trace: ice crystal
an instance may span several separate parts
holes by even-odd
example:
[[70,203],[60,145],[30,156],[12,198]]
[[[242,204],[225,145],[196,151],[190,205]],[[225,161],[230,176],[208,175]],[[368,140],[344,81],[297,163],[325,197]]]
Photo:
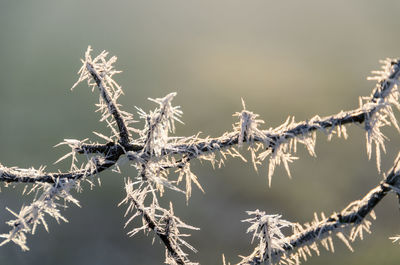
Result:
[[151,155],[155,155],[160,156],[162,149],[166,147],[168,143],[169,138],[168,134],[175,131],[175,121],[182,122],[179,118],[183,114],[179,106],[172,106],[171,101],[176,95],[176,93],[171,93],[162,98],[158,98],[154,99],[149,98],[149,100],[159,104],[159,108],[156,109],[148,114],[141,109],[137,107],[139,116],[146,121],[146,125],[142,133],[144,139],[145,145],[144,151]]
[[182,168],[179,173],[179,177],[177,181],[178,185],[181,180],[185,177],[186,187],[186,198],[187,204],[190,197],[191,197],[191,193],[192,189],[191,185],[192,181],[204,194],[204,191],[196,175],[194,174],[193,173],[190,168],[190,163],[186,163]]
[[126,197],[120,204],[128,204],[128,205],[125,215],[129,215],[132,211],[136,210],[128,220],[125,225],[126,226],[134,219],[139,216],[141,216],[143,225],[128,232],[128,235],[132,236],[141,231],[148,232],[152,230],[163,239],[163,241],[167,244],[166,253],[166,264],[176,264],[177,259],[187,264],[197,264],[195,263],[191,263],[187,258],[187,254],[183,251],[182,246],[184,246],[194,252],[198,251],[183,238],[190,236],[189,234],[184,234],[180,232],[180,228],[194,230],[200,230],[198,228],[188,225],[174,215],[172,203],[170,203],[169,211],[159,206],[157,199],[153,197],[153,201],[150,206],[145,206],[145,201],[148,194],[154,195],[150,186],[144,186],[135,187],[135,184],[128,178],[125,185]]
[[382,60],[382,70],[373,72],[374,76],[367,78],[370,80],[377,80],[377,85],[370,97],[360,99],[360,104],[362,104],[363,100],[369,101],[361,106],[365,110],[369,110],[370,112],[366,114],[365,124],[366,134],[366,142],[368,157],[371,158],[372,149],[372,145],[375,144],[376,154],[376,159],[378,171],[380,171],[381,157],[381,150],[386,153],[384,142],[386,138],[381,131],[382,126],[392,125],[400,132],[397,120],[393,112],[392,106],[394,106],[400,111],[399,94],[398,86],[399,84],[399,77],[400,73],[398,65],[391,59]]
[[398,240],[400,244],[400,235],[395,235],[397,236],[391,237],[388,239],[392,240],[393,243],[397,242]]
[[[110,136],[97,132],[93,133],[107,143],[95,143],[84,140],[65,139],[60,145],[67,145],[71,150],[55,162],[60,162],[67,158],[72,159],[69,173],[44,173],[44,167],[23,169],[16,167],[8,168],[0,164],[0,180],[6,182],[27,182],[35,184],[29,191],[25,188],[23,193],[36,193],[34,201],[17,212],[8,209],[16,218],[7,223],[12,227],[10,233],[0,235],[4,240],[0,245],[10,242],[16,243],[24,250],[28,250],[26,243],[26,233],[35,233],[38,224],[48,229],[44,216],[49,215],[59,221],[67,221],[59,211],[68,202],[80,205],[71,194],[71,190],[81,191],[81,181],[85,180],[93,186],[93,177],[105,169],[110,169],[120,174],[120,163],[128,163],[137,170],[135,179],[127,178],[125,182],[126,197],[120,204],[127,204],[126,215],[128,219],[125,226],[129,225],[137,218],[141,218],[142,224],[130,230],[127,235],[132,236],[141,231],[148,233],[152,231],[166,247],[166,264],[192,264],[184,248],[197,252],[185,239],[189,234],[181,233],[181,229],[199,230],[185,223],[175,215],[171,202],[165,209],[158,200],[169,190],[185,194],[187,204],[192,193],[192,182],[203,192],[199,179],[191,169],[192,160],[209,161],[214,167],[221,167],[228,158],[239,158],[247,162],[242,153],[244,145],[248,147],[255,170],[264,163],[268,162],[268,182],[270,187],[276,166],[282,164],[291,178],[289,164],[296,160],[297,144],[303,145],[311,156],[316,156],[315,148],[317,132],[324,132],[330,139],[335,135],[344,139],[348,137],[346,129],[347,124],[364,122],[368,157],[371,158],[374,146],[378,171],[380,171],[381,153],[385,151],[385,137],[382,127],[392,125],[400,132],[392,107],[400,109],[398,85],[400,73],[400,61],[388,59],[383,62],[382,70],[374,72],[377,84],[370,96],[360,98],[360,106],[356,110],[344,111],[322,118],[317,115],[309,120],[297,122],[291,116],[281,125],[275,128],[262,129],[263,122],[258,115],[247,109],[242,98],[242,111],[233,114],[239,119],[233,126],[233,130],[215,138],[207,136],[202,138],[199,133],[189,137],[170,136],[175,132],[175,122],[181,122],[182,111],[179,106],[171,105],[176,93],[171,93],[163,97],[149,100],[157,104],[157,108],[147,112],[137,107],[139,116],[144,122],[143,129],[129,127],[134,122],[132,114],[122,110],[118,100],[123,91],[113,77],[119,72],[113,67],[118,59],[114,56],[109,58],[105,50],[92,59],[90,45],[82,62],[78,80],[72,88],[85,80],[93,90],[99,89],[98,111],[102,114],[100,121],[105,121],[110,130]],[[252,217],[242,221],[250,223],[247,233],[253,233],[253,239],[259,242],[251,256],[243,257],[241,264],[259,264],[263,262],[286,264],[299,264],[301,259],[305,260],[314,252],[319,255],[318,245],[334,252],[333,237],[339,237],[351,251],[351,243],[358,238],[363,239],[365,232],[370,233],[371,221],[364,217],[368,212],[361,212],[368,204],[370,199],[385,195],[390,189],[400,195],[398,176],[400,172],[398,158],[393,170],[379,187],[373,190],[363,199],[352,203],[340,213],[334,213],[330,217],[314,215],[314,220],[303,225],[291,223],[281,219],[281,215],[269,215],[259,210],[246,212]],[[285,237],[281,230],[292,226],[293,236]],[[78,166],[78,155],[86,156],[86,161]],[[368,209],[373,220],[374,216],[372,209]],[[390,238],[396,242],[400,236]],[[132,132],[139,136],[133,139]],[[59,200],[64,200],[64,205],[60,204]]]
[[239,117],[239,122],[234,126],[235,130],[239,132],[238,144],[240,148],[245,140],[248,144],[254,142],[254,139],[259,139],[266,140],[266,135],[258,128],[261,123],[262,125],[265,121],[257,119],[259,115],[247,110],[245,104],[244,100],[242,98],[242,105],[243,109],[240,113],[238,112],[233,115]]
[[247,233],[253,233],[252,242],[257,238],[259,242],[257,249],[259,254],[259,258],[261,262],[268,260],[270,265],[272,263],[271,259],[272,255],[272,250],[282,250],[282,240],[285,240],[285,237],[281,230],[286,227],[290,227],[293,225],[291,222],[281,219],[281,215],[268,215],[262,211],[256,210],[254,211],[247,211],[247,215],[255,216],[241,221],[243,222],[247,222],[251,224],[249,228],[247,229]]
[[[135,122],[132,114],[119,109],[120,106],[117,102],[118,98],[123,94],[123,90],[113,78],[115,74],[121,73],[121,71],[117,71],[114,67],[114,65],[117,60],[117,56],[113,56],[107,60],[108,52],[104,51],[94,58],[91,57],[92,48],[89,46],[85,54],[85,58],[82,62],[82,66],[78,72],[79,76],[78,81],[70,88],[73,89],[80,83],[87,80],[88,85],[94,91],[96,87],[100,90],[99,103],[97,104],[98,110],[102,115],[100,121],[105,121],[112,132],[112,139],[118,139],[121,133],[129,133],[127,132],[121,132],[126,129],[137,133],[137,130],[128,126]],[[125,128],[120,127],[123,122]]]
[[7,234],[1,234],[0,237],[5,239],[0,244],[0,246],[9,242],[13,242],[21,247],[21,249],[25,251],[29,249],[26,244],[26,234],[29,233],[34,234],[38,225],[41,223],[48,232],[48,227],[45,218],[46,214],[56,219],[58,223],[61,221],[67,222],[67,219],[61,215],[59,208],[65,206],[58,203],[57,200],[63,199],[66,202],[70,202],[80,207],[79,201],[70,195],[70,191],[74,186],[74,180],[64,180],[62,181],[57,181],[55,185],[42,184],[43,193],[39,198],[34,200],[31,205],[22,207],[18,214],[7,208],[8,211],[14,215],[16,219],[8,221],[7,224],[12,227],[11,231]]

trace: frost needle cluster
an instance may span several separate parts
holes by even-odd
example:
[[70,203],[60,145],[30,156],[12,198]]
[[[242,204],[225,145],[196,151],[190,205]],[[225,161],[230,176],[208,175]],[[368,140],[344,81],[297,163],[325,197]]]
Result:
[[[188,204],[192,193],[193,184],[204,193],[199,177],[191,170],[191,162],[196,159],[210,162],[213,166],[221,167],[226,159],[237,157],[246,162],[243,153],[247,146],[255,169],[264,168],[270,187],[275,167],[282,164],[290,177],[290,164],[297,160],[296,152],[298,144],[303,145],[311,156],[316,156],[315,147],[318,132],[323,132],[330,140],[334,135],[347,139],[346,126],[350,124],[364,124],[367,152],[370,159],[374,148],[378,171],[380,171],[381,153],[385,151],[385,137],[381,127],[393,125],[400,132],[393,108],[400,109],[399,90],[400,60],[385,59],[381,71],[376,71],[371,79],[378,83],[369,96],[360,98],[358,108],[325,117],[315,116],[306,121],[297,121],[291,116],[281,125],[275,128],[262,128],[265,123],[258,115],[247,109],[242,98],[243,109],[233,115],[236,119],[232,130],[218,137],[201,137],[199,133],[189,137],[174,136],[176,123],[181,123],[182,109],[172,103],[176,93],[171,93],[161,98],[149,99],[156,105],[154,110],[146,111],[136,106],[137,115],[124,111],[118,101],[123,92],[114,78],[120,72],[114,68],[117,58],[104,51],[93,58],[91,46],[86,51],[75,87],[84,81],[100,95],[97,110],[109,130],[108,134],[93,132],[103,142],[95,142],[88,140],[66,139],[58,145],[67,145],[71,150],[56,162],[71,158],[70,172],[46,173],[44,167],[25,169],[0,165],[0,180],[6,185],[26,184],[24,192],[35,195],[31,204],[16,211],[8,210],[15,218],[6,223],[12,227],[9,232],[0,235],[3,239],[0,246],[12,241],[27,251],[27,234],[34,234],[39,224],[48,230],[46,219],[49,215],[59,221],[68,222],[60,212],[71,203],[80,206],[79,202],[70,193],[83,191],[84,183],[88,183],[91,189],[99,181],[98,174],[109,169],[121,174],[120,163],[128,163],[134,168],[132,176],[125,176],[125,197],[120,204],[128,206],[125,215],[127,219],[125,226],[129,229],[128,235],[133,236],[139,232],[151,235],[165,246],[165,263],[170,264],[198,264],[190,260],[189,253],[198,251],[189,243],[189,231],[196,231],[200,229],[185,223],[174,213],[172,201],[164,205],[159,198],[171,192],[181,193]],[[257,244],[250,256],[241,256],[240,264],[297,264],[314,254],[319,255],[319,245],[333,252],[333,236],[339,237],[352,251],[351,243],[358,238],[363,239],[365,232],[370,233],[371,222],[375,217],[373,209],[385,195],[392,191],[400,195],[400,180],[399,159],[395,159],[393,168],[385,175],[384,180],[361,199],[351,203],[341,211],[328,216],[315,214],[313,221],[305,224],[293,223],[282,219],[281,215],[269,214],[259,210],[246,212],[251,217],[243,221],[251,224],[247,231],[253,234],[253,239]],[[391,240],[398,241],[400,236],[395,236]]]

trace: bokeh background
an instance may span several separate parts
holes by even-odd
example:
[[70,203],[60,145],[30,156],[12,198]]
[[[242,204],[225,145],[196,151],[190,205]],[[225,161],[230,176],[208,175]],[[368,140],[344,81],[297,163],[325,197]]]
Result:
[[[68,149],[52,147],[65,138],[100,140],[91,131],[109,132],[99,121],[99,114],[94,112],[98,96],[83,84],[71,93],[70,88],[77,78],[80,61],[88,45],[92,45],[96,54],[104,49],[119,57],[116,67],[124,72],[115,78],[126,91],[120,102],[126,111],[135,112],[134,105],[149,110],[155,107],[146,97],[161,97],[173,91],[179,92],[174,102],[183,108],[185,125],[178,125],[177,134],[189,136],[201,131],[203,136],[217,136],[232,128],[235,119],[231,114],[241,110],[241,96],[246,102],[247,108],[259,114],[266,121],[265,128],[278,126],[291,114],[301,121],[317,114],[323,116],[358,107],[358,96],[369,95],[375,83],[365,80],[370,72],[379,68],[379,59],[400,56],[399,41],[399,1],[332,1],[204,0],[88,1],[82,0],[60,1],[13,1],[1,0],[0,8],[0,162],[5,166],[36,167],[46,164],[49,171],[68,169],[68,163],[52,165]],[[203,264],[222,264],[222,252],[230,262],[238,262],[238,254],[247,255],[251,250],[251,236],[246,234],[247,225],[239,221],[246,218],[245,210],[260,209],[272,214],[282,214],[284,219],[303,223],[311,220],[315,211],[329,213],[343,209],[350,201],[360,198],[383,178],[377,172],[374,160],[367,160],[363,128],[354,125],[349,127],[350,140],[336,139],[328,142],[325,135],[319,133],[316,150],[318,158],[311,158],[301,147],[297,155],[302,158],[292,165],[293,180],[289,180],[282,168],[276,170],[270,189],[267,185],[267,166],[261,167],[257,175],[250,165],[234,159],[228,160],[225,167],[214,170],[206,163],[193,162],[206,194],[196,189],[187,207],[183,195],[167,193],[165,198],[174,202],[176,214],[189,223],[202,229],[193,233],[189,241],[200,251],[191,258]],[[50,234],[42,227],[28,239],[30,252],[21,252],[18,246],[9,244],[0,248],[0,264],[18,265],[33,264],[83,265],[94,264],[162,264],[164,257],[163,247],[157,239],[152,246],[152,236],[139,235],[133,238],[126,237],[124,207],[116,207],[124,197],[123,176],[136,176],[134,169],[124,167],[122,176],[111,172],[101,173],[102,186],[91,190],[87,185],[84,192],[75,196],[81,200],[82,208],[73,206],[63,212],[70,222],[59,224],[49,218]],[[315,257],[304,264],[400,264],[400,247],[387,238],[400,232],[398,204],[392,194],[376,208],[377,218],[372,227],[373,234],[354,244],[355,253],[351,252],[337,239],[335,254],[322,250],[320,257]],[[33,198],[21,196],[21,187],[1,189],[0,198],[0,230],[5,233],[10,229],[3,223],[13,217],[4,208],[18,209]],[[387,154],[383,156],[382,169],[388,170],[399,149],[400,137],[393,128],[387,128]]]

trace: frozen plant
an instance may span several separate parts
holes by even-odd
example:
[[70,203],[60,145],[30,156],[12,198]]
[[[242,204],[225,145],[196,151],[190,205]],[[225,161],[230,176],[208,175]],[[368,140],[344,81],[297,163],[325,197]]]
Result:
[[[229,157],[237,157],[246,161],[242,154],[246,146],[251,155],[253,165],[256,170],[261,164],[268,164],[268,184],[272,185],[272,177],[276,166],[282,164],[290,177],[290,164],[299,157],[295,156],[298,144],[304,145],[311,156],[315,156],[315,145],[318,132],[323,132],[330,140],[334,135],[347,139],[346,126],[350,124],[364,124],[367,150],[370,158],[375,148],[377,168],[380,172],[381,152],[385,152],[385,135],[381,132],[382,127],[392,125],[400,131],[392,107],[400,109],[398,84],[400,72],[400,60],[384,59],[382,70],[374,72],[377,85],[369,96],[360,98],[358,108],[325,117],[315,116],[308,120],[297,122],[291,116],[277,128],[261,129],[264,122],[258,115],[247,109],[242,99],[243,110],[234,114],[238,119],[232,130],[217,137],[202,137],[198,134],[188,137],[174,136],[176,122],[181,123],[182,110],[172,103],[176,93],[171,93],[161,98],[149,99],[157,105],[155,109],[147,112],[137,106],[138,116],[143,122],[143,128],[134,127],[134,115],[123,110],[117,99],[124,93],[114,78],[119,71],[114,68],[117,57],[108,58],[108,53],[104,51],[93,59],[91,46],[86,51],[75,87],[85,80],[93,91],[99,90],[98,110],[110,131],[109,135],[94,133],[105,141],[100,143],[84,140],[66,139],[58,145],[67,145],[71,151],[60,158],[57,163],[71,157],[71,166],[68,172],[45,173],[45,167],[25,169],[0,165],[0,181],[7,185],[25,185],[26,192],[36,194],[33,202],[17,211],[9,210],[15,218],[6,223],[12,227],[9,232],[0,235],[3,240],[0,245],[12,242],[20,246],[22,250],[28,250],[27,235],[34,234],[38,225],[43,225],[48,230],[46,219],[49,215],[59,221],[68,221],[61,215],[61,209],[67,208],[69,203],[80,205],[78,200],[73,197],[72,192],[82,192],[86,181],[90,187],[95,185],[98,176],[102,171],[111,170],[121,173],[119,164],[128,163],[135,168],[136,177],[125,177],[125,188],[126,196],[120,205],[126,205],[126,227],[130,227],[135,218],[142,219],[142,226],[130,228],[128,235],[133,236],[139,232],[150,233],[165,246],[165,263],[170,264],[197,264],[191,261],[189,253],[198,251],[189,243],[189,231],[199,230],[180,219],[174,212],[172,203],[163,206],[159,199],[170,191],[183,193],[188,204],[191,196],[193,184],[202,191],[201,181],[191,169],[191,162],[196,159],[210,162],[213,166],[220,167]],[[352,243],[358,238],[363,239],[365,233],[371,233],[371,223],[375,216],[373,209],[389,192],[395,192],[400,198],[400,159],[396,158],[392,168],[378,185],[359,200],[352,202],[342,210],[327,216],[323,213],[314,215],[312,222],[301,224],[283,220],[279,214],[268,214],[259,210],[247,212],[251,217],[243,221],[251,224],[248,229],[257,245],[249,256],[241,256],[240,264],[297,264],[314,254],[319,255],[321,246],[330,251],[334,251],[333,238],[338,237],[353,251]],[[79,166],[78,157],[82,157],[86,161]],[[400,236],[393,236],[392,241],[399,241]]]
[[[272,250],[277,250],[275,249],[283,250],[282,245],[282,239],[284,243],[286,239],[281,229],[287,227],[291,227],[293,224],[290,222],[281,219],[281,215],[266,215],[266,213],[258,210],[254,211],[247,211],[247,215],[254,215],[254,217],[246,219],[241,222],[248,222],[252,225],[248,228],[247,233],[252,232],[253,234],[252,243],[256,237],[259,241],[259,244],[256,248],[255,252],[259,261],[259,262],[263,263],[267,260],[271,265],[273,260],[268,258],[272,256]],[[245,257],[242,262],[250,262],[252,261]]]

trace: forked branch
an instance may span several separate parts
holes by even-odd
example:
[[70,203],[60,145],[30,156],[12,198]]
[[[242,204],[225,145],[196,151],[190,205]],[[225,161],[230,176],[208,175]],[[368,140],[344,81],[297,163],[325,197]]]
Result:
[[[113,75],[120,72],[114,69],[115,57],[107,59],[108,53],[104,51],[92,59],[89,46],[79,72],[80,76],[73,88],[86,79],[89,86],[100,91],[98,109],[102,114],[101,121],[105,121],[111,132],[111,137],[95,132],[107,143],[93,143],[82,140],[65,139],[63,143],[71,147],[71,152],[61,158],[72,157],[71,169],[67,172],[46,173],[42,167],[39,170],[0,166],[0,182],[8,183],[33,183],[32,190],[41,191],[42,195],[17,213],[10,210],[17,219],[7,222],[12,228],[9,233],[0,235],[4,240],[0,245],[13,241],[26,251],[26,233],[34,233],[37,225],[42,224],[48,229],[44,219],[45,213],[59,220],[67,220],[60,215],[58,200],[80,204],[70,193],[71,189],[82,191],[81,183],[84,179],[92,184],[90,178],[110,168],[118,170],[118,162],[123,159],[136,168],[137,174],[136,178],[127,178],[125,187],[126,197],[120,204],[128,204],[126,214],[129,218],[126,227],[136,217],[141,217],[143,223],[141,227],[132,229],[128,234],[133,235],[140,231],[154,232],[164,245],[166,250],[166,264],[192,264],[183,248],[197,251],[183,239],[190,234],[181,234],[180,229],[199,230],[197,228],[186,224],[175,215],[171,203],[168,210],[161,206],[158,199],[167,189],[184,193],[188,202],[191,194],[192,182],[203,192],[197,177],[191,170],[190,163],[195,159],[210,161],[214,165],[221,166],[227,157],[238,157],[245,160],[239,151],[247,143],[255,169],[268,158],[269,162],[268,174],[269,182],[276,166],[282,163],[290,176],[289,163],[293,162],[297,143],[303,144],[311,155],[315,156],[316,131],[321,131],[331,138],[334,134],[347,138],[346,125],[364,123],[366,138],[367,152],[370,158],[375,144],[378,172],[380,168],[380,151],[385,151],[384,136],[380,129],[387,125],[393,125],[400,131],[392,107],[400,108],[398,87],[400,72],[400,60],[385,59],[382,71],[375,72],[373,79],[379,81],[370,96],[361,98],[358,108],[322,118],[317,116],[305,121],[295,122],[294,117],[290,117],[281,125],[275,128],[261,129],[260,125],[264,123],[257,114],[247,110],[243,101],[243,110],[234,114],[240,120],[234,124],[233,130],[215,138],[206,137],[202,139],[199,134],[189,137],[172,137],[175,127],[174,122],[179,121],[182,114],[179,106],[173,106],[172,101],[177,93],[171,93],[162,98],[149,99],[159,105],[156,109],[148,113],[137,107],[139,118],[144,119],[144,128],[140,130],[128,126],[134,122],[133,115],[122,110],[117,102],[119,96],[123,94],[121,87],[114,81]],[[319,253],[316,241],[321,241],[322,245],[331,240],[331,235],[336,235],[346,242],[352,241],[357,237],[362,237],[362,230],[369,231],[369,221],[365,218],[391,189],[399,193],[399,159],[396,159],[394,166],[385,179],[362,199],[352,203],[339,213],[335,213],[328,217],[322,216],[321,220],[316,216],[314,221],[304,226],[279,219],[281,215],[266,215],[261,210],[247,212],[255,216],[244,221],[252,223],[249,229],[260,242],[251,255],[243,258],[240,264],[283,263],[293,260],[298,264],[300,257],[305,258],[310,248]],[[293,228],[293,236],[285,237],[279,229],[290,226]],[[87,158],[87,162],[77,167],[77,155]],[[350,236],[344,236],[343,231],[347,226],[352,228]],[[186,182],[185,189],[180,188],[181,182]],[[132,133],[139,135],[136,139],[131,138]],[[177,175],[169,174],[171,170],[176,170]]]
[[[306,121],[286,123],[286,127],[282,125],[278,127],[265,130],[260,130],[261,134],[244,136],[254,142],[266,143],[266,150],[270,149],[274,150],[278,142],[285,141],[317,131],[322,131],[327,134],[331,134],[333,130],[344,125],[356,123],[360,124],[369,120],[377,111],[394,103],[397,108],[399,104],[390,99],[390,103],[384,100],[393,94],[392,88],[397,84],[400,73],[400,60],[392,60],[390,63],[391,67],[387,78],[379,81],[368,102],[353,110],[338,113],[322,118],[316,116],[311,119]],[[120,156],[128,152],[134,153],[135,159],[148,159],[148,153],[142,151],[146,145],[138,143],[129,143],[123,144],[124,139],[129,139],[129,134],[124,133],[126,128],[118,109],[113,103],[102,85],[100,77],[88,63],[88,70],[96,81],[103,97],[113,114],[120,130],[120,143],[116,143],[112,141],[105,144],[89,144],[83,143],[76,146],[75,151],[80,154],[100,154],[107,156],[108,160],[116,162]],[[240,130],[234,130],[219,137],[202,139],[198,138],[185,142],[169,143],[167,147],[163,148],[160,157],[178,154],[184,156],[188,156],[192,159],[207,153],[212,153],[224,149],[235,146],[239,144]],[[11,182],[43,182],[54,183],[54,179],[61,178],[74,179],[77,175],[84,176],[83,171],[60,173],[46,173],[42,175],[38,175],[33,178],[19,176],[10,169],[3,168],[3,173],[0,177],[0,181]],[[99,165],[98,173],[113,165],[105,164],[107,165]],[[372,125],[366,124],[367,130]],[[394,123],[396,127],[398,123]]]
[[[364,220],[368,214],[373,213],[373,210],[382,199],[391,191],[400,194],[400,151],[393,166],[383,181],[382,181],[374,188],[369,191],[362,199],[352,202],[339,213],[334,213],[330,216],[318,222],[318,217],[305,228],[298,224],[293,225],[295,233],[293,235],[277,240],[274,242],[277,247],[273,249],[269,248],[268,251],[256,247],[252,254],[244,258],[237,265],[249,265],[262,264],[267,261],[275,262],[281,264],[300,263],[300,258],[307,260],[307,255],[311,255],[310,248],[318,254],[318,242],[322,241],[322,245],[328,249],[330,248],[326,241],[332,241],[332,236],[337,235],[352,250],[350,243],[358,238],[363,239],[363,230],[370,233],[369,225],[369,221]],[[345,231],[350,231],[349,235],[344,235]],[[264,255],[259,254],[264,252]]]

